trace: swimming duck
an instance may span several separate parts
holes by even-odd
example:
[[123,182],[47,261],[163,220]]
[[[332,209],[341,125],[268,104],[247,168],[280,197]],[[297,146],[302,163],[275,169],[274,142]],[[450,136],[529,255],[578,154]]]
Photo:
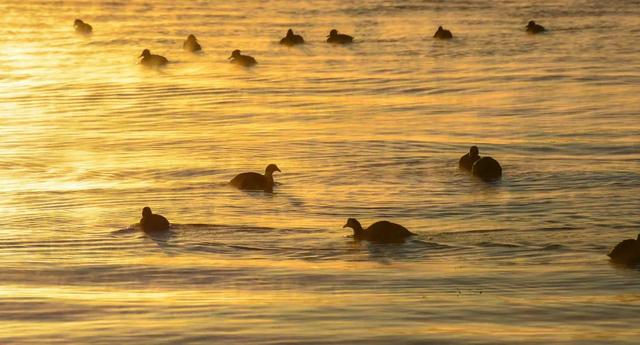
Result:
[[640,233],[636,239],[630,239],[624,240],[618,244],[607,254],[613,262],[621,264],[630,265],[634,265],[640,263]]
[[459,160],[459,168],[464,170],[471,171],[473,165],[477,160],[481,158],[479,155],[479,150],[477,146],[471,146],[469,152],[461,157]]
[[92,26],[86,23],[79,19],[75,19],[74,24],[75,32],[81,34],[88,35],[92,33]]
[[234,50],[229,58],[231,62],[242,66],[249,67],[254,65],[258,63],[257,62],[256,59],[250,56],[246,55],[242,55],[240,50]]
[[280,40],[280,44],[290,46],[302,44],[304,44],[304,40],[302,36],[293,33],[292,29],[288,29],[286,36]]
[[187,38],[183,43],[183,49],[190,52],[194,52],[201,51],[202,49],[201,45],[199,43],[196,38],[193,34],[190,34]]
[[414,235],[416,235],[401,225],[386,221],[380,221],[370,225],[367,229],[363,229],[359,221],[354,218],[349,218],[343,228],[351,227],[354,232],[354,239],[359,240],[367,240],[373,242],[391,243],[396,242],[402,242],[407,238]]
[[170,227],[170,223],[166,218],[161,215],[157,214],[153,214],[149,207],[144,207],[142,211],[142,217],[139,222],[142,229],[146,232],[154,232],[168,230]]
[[444,27],[440,26],[439,26],[433,37],[439,39],[452,39],[453,37],[451,31],[442,28]]
[[529,21],[528,25],[526,27],[526,32],[530,33],[531,34],[535,34],[546,31],[546,29],[542,26],[538,24],[537,24],[533,21]]
[[164,57],[159,55],[155,55],[150,53],[149,49],[144,49],[141,55],[139,56],[142,58],[140,61],[141,64],[148,67],[159,67],[167,64],[168,60]]
[[502,169],[500,165],[496,160],[491,157],[486,156],[479,159],[473,164],[471,171],[474,176],[478,177],[483,180],[488,182],[497,180],[501,178],[502,173]]
[[339,34],[337,30],[336,29],[332,29],[327,37],[327,41],[328,43],[341,44],[348,44],[353,42],[353,37],[349,35],[343,34]]
[[229,183],[239,189],[248,190],[262,190],[269,193],[273,192],[274,181],[273,178],[273,174],[275,171],[280,172],[282,171],[274,164],[270,164],[266,167],[264,175],[258,173],[252,172],[242,173],[233,178]]

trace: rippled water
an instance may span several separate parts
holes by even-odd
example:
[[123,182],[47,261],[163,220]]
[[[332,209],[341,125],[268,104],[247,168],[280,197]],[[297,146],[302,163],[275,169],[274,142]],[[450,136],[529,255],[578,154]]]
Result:
[[[640,270],[611,266],[605,253],[621,239],[635,237],[640,230],[640,56],[639,1],[332,1],[67,1],[5,0],[0,3],[0,186],[3,221],[0,230],[0,343],[82,343],[391,344],[637,344],[640,333]],[[419,235],[404,245],[356,244],[341,227],[348,217],[357,217],[366,225],[385,218],[404,225]],[[502,163],[505,175],[500,183],[485,184],[457,170],[457,159],[473,144]],[[274,195],[237,191],[226,184],[237,172],[262,171],[269,162],[282,168]],[[172,233],[150,237],[132,227],[146,204],[175,223]],[[135,64],[143,48],[166,56],[173,63],[158,72]],[[357,42],[347,48],[323,43],[330,28],[355,35]],[[258,59],[255,69],[238,68],[225,60],[235,48]],[[290,26],[309,42],[299,49],[276,44]],[[193,32],[204,46],[204,54],[190,55],[180,49],[184,37]],[[75,36],[71,24],[79,17],[95,27],[92,37]],[[551,30],[545,35],[525,35],[523,26],[532,18]],[[439,24],[451,29],[456,37],[448,43],[430,38]]]

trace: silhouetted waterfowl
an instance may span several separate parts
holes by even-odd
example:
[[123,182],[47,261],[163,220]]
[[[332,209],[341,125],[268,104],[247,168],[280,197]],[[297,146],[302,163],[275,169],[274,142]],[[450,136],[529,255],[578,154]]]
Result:
[[280,44],[290,46],[302,44],[304,44],[304,40],[302,36],[293,33],[292,29],[288,29],[286,36],[280,40]]
[[274,184],[273,175],[274,171],[282,172],[275,164],[270,164],[266,167],[264,175],[258,173],[252,172],[242,173],[233,178],[229,183],[239,189],[248,190],[262,190],[266,192],[272,192]]
[[526,32],[533,34],[535,34],[546,31],[546,29],[542,26],[538,24],[537,24],[533,21],[529,21],[528,25],[526,27]]
[[233,63],[247,67],[255,65],[257,63],[256,59],[250,56],[246,55],[242,55],[240,50],[234,50],[229,58],[231,61]]
[[168,230],[170,227],[170,223],[166,218],[161,215],[157,214],[153,214],[149,207],[144,207],[142,211],[142,217],[139,222],[142,229],[146,232],[152,232]]
[[461,157],[459,160],[459,168],[464,170],[471,171],[473,164],[480,158],[479,154],[479,150],[477,146],[471,146],[469,152]]
[[343,34],[339,34],[337,30],[336,29],[332,29],[327,37],[327,41],[328,43],[341,44],[348,44],[353,42],[353,37],[349,35]]
[[75,19],[74,24],[75,32],[81,34],[88,35],[92,33],[92,26],[86,23],[79,19]]
[[453,37],[452,33],[448,30],[442,28],[444,27],[440,26],[439,26],[433,37],[439,39],[452,39]]
[[502,169],[500,165],[496,160],[491,157],[482,157],[475,162],[472,167],[471,173],[476,176],[485,181],[493,181],[501,178],[502,173]]
[[203,50],[201,46],[198,42],[196,38],[193,34],[190,34],[187,38],[183,43],[183,49],[190,52],[195,52]]
[[157,67],[165,65],[169,62],[168,61],[165,57],[159,55],[155,55],[150,53],[149,49],[144,49],[141,55],[139,56],[142,58],[140,61],[141,64],[148,67]]
[[407,238],[416,234],[414,234],[404,227],[398,224],[386,221],[380,221],[370,225],[367,229],[363,229],[359,221],[354,218],[349,218],[343,228],[349,227],[353,229],[354,233],[354,239],[359,240],[366,240],[374,242],[384,242],[389,243],[398,242],[402,242]]
[[630,239],[624,240],[618,244],[607,254],[613,262],[621,264],[630,265],[640,264],[640,233],[636,239]]

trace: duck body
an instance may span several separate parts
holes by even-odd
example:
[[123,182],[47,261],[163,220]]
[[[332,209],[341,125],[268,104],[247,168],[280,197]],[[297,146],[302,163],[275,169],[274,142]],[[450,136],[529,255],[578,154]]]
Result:
[[529,21],[528,25],[526,27],[526,32],[531,34],[535,34],[543,32],[547,31],[546,30],[543,26],[538,24],[533,21]]
[[157,214],[152,214],[150,207],[145,207],[142,212],[142,217],[139,223],[143,231],[148,232],[155,232],[168,230],[170,228],[170,224],[168,220],[164,216]]
[[452,39],[453,37],[451,31],[445,29],[441,26],[440,25],[438,29],[435,33],[433,37],[437,39]]
[[637,239],[628,239],[623,241],[618,244],[607,254],[611,259],[612,262],[620,264],[629,265],[633,265],[640,264],[640,233]]
[[280,40],[280,44],[290,46],[304,44],[304,40],[302,36],[293,33],[292,29],[289,29],[286,36],[284,37]]
[[251,56],[247,55],[243,55],[240,50],[234,50],[229,58],[232,63],[246,67],[250,67],[256,65],[257,63],[256,59]]
[[359,240],[364,240],[381,243],[399,243],[404,242],[406,238],[416,235],[404,227],[398,224],[387,221],[379,221],[371,225],[367,229],[363,229],[359,221],[354,218],[349,218],[343,228],[349,227],[354,230],[354,239]]
[[497,160],[487,156],[479,159],[473,164],[471,172],[474,176],[478,177],[483,180],[488,182],[497,180],[501,178],[502,174],[502,169],[500,165]]
[[169,62],[168,61],[165,57],[159,55],[151,54],[149,50],[145,49],[140,56],[141,58],[140,63],[145,66],[150,67],[160,67],[165,65]]
[[349,35],[337,33],[339,32],[335,29],[333,29],[327,37],[327,41],[328,43],[337,44],[349,44],[353,42],[353,37]]
[[190,52],[197,52],[202,50],[201,46],[194,35],[192,34],[191,33],[183,43],[183,49]]
[[89,35],[92,34],[92,26],[86,23],[79,19],[74,20],[74,26],[75,32],[81,34],[85,35]]
[[479,155],[479,151],[477,147],[478,146],[473,146],[470,148],[470,152],[462,156],[459,160],[459,168],[463,170],[470,171],[471,171],[474,163],[481,158]]
[[260,190],[271,193],[273,190],[274,183],[273,176],[273,172],[277,171],[281,172],[279,168],[274,164],[269,164],[265,170],[265,175],[258,173],[252,172],[248,172],[239,174],[233,178],[230,182],[231,185],[239,189],[246,190]]

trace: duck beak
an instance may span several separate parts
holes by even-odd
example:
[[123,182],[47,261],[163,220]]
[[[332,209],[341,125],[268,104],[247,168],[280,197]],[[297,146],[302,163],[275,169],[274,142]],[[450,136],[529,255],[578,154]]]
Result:
[[228,60],[232,59],[233,57],[234,56],[230,56],[229,58],[228,56]]
[[282,171],[278,168],[277,167],[276,171],[280,172]]
[[344,224],[342,228],[347,228],[347,225],[349,224],[345,224],[345,226]]

